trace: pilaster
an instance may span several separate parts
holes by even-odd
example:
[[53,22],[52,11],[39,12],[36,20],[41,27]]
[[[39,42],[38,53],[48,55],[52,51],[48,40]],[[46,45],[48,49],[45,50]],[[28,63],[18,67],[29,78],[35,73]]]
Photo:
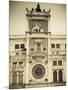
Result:
[[27,44],[27,48],[26,57],[26,72],[25,73],[26,77],[26,81],[25,81],[27,85],[29,82],[29,33],[27,33],[26,40]]

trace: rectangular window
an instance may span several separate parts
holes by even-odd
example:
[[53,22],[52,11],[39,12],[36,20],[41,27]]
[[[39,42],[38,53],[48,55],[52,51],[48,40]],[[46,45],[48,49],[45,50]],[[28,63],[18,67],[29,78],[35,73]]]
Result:
[[51,48],[55,48],[55,44],[51,44]]
[[16,67],[17,66],[17,62],[13,62],[13,67]]
[[19,52],[16,52],[16,55],[19,55]]
[[32,63],[32,61],[29,61],[29,63]]
[[26,48],[24,48],[23,51],[26,51]]
[[25,45],[24,44],[20,44],[20,48],[25,48]]
[[62,61],[58,61],[58,65],[62,65]]
[[37,43],[37,51],[41,51],[41,43]]
[[34,48],[31,48],[31,51],[34,51]]
[[44,51],[46,51],[46,48],[43,48]]
[[56,48],[60,48],[60,44],[56,44]]
[[57,65],[57,61],[53,61],[53,66],[56,66]]
[[23,62],[19,62],[19,66],[22,67]]
[[66,45],[65,43],[65,47],[66,49]]
[[19,44],[15,44],[15,49],[19,49]]

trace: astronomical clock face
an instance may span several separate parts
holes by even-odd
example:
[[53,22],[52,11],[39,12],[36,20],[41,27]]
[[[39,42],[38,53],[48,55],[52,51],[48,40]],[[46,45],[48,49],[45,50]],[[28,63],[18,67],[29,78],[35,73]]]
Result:
[[45,70],[44,66],[40,64],[36,64],[32,69],[32,74],[36,79],[40,79],[44,76],[45,72]]

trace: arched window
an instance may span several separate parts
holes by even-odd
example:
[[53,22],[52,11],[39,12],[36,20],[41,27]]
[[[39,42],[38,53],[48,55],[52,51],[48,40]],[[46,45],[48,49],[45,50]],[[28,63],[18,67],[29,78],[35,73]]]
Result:
[[14,72],[12,78],[12,84],[17,84],[17,74],[18,73]]
[[53,82],[57,82],[57,71],[54,71],[53,74]]
[[21,86],[23,83],[23,76],[22,72],[20,72],[18,78],[18,82]]
[[60,69],[59,71],[59,82],[62,82],[63,80],[63,73]]

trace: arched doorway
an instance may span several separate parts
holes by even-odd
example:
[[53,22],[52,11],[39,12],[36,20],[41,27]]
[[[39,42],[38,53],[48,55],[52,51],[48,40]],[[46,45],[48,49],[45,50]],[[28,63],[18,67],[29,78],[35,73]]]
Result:
[[62,82],[63,80],[63,73],[60,69],[59,71],[59,82]]
[[14,72],[12,78],[12,83],[13,85],[17,84],[17,74],[18,73]]
[[23,84],[23,74],[24,73],[20,72],[18,78],[18,84],[21,85]]
[[53,82],[57,82],[57,71],[54,71],[53,74]]

